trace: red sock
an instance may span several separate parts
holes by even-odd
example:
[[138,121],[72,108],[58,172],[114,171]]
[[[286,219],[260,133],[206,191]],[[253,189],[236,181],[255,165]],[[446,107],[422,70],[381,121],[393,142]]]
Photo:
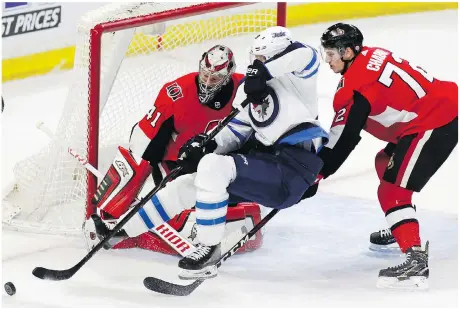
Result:
[[407,249],[408,249],[414,246],[421,246],[421,241],[419,235],[419,226],[418,222],[409,222],[404,224],[403,224],[391,231],[401,249],[401,251],[405,253]]
[[379,201],[384,212],[388,223],[397,242],[403,252],[406,252],[410,247],[422,245],[421,244],[419,233],[419,224],[416,218],[415,208],[414,207],[411,200],[413,192],[385,181],[381,181],[378,191],[378,195]]

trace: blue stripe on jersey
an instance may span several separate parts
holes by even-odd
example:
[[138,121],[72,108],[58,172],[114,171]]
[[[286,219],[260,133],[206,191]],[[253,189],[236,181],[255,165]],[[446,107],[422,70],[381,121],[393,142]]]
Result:
[[250,127],[251,125],[242,121],[239,120],[235,118],[234,118],[230,120],[230,122],[238,125],[242,125]]
[[303,69],[305,70],[309,70],[316,64],[317,60],[317,54],[316,50],[311,47],[307,45],[311,50],[312,48],[313,53],[313,57],[309,64]]
[[236,130],[236,129],[229,125],[227,126],[231,132],[235,134],[235,136],[241,141],[239,142],[244,142],[245,138],[242,134],[237,131]]
[[316,74],[319,70],[319,65],[318,68],[311,73],[306,76],[301,77],[304,79],[307,79],[311,77]]
[[148,228],[151,229],[155,226],[154,225],[147,214],[143,208],[140,208],[138,211],[139,216],[140,216]]
[[294,145],[305,141],[309,141],[315,138],[321,137],[328,138],[328,134],[320,127],[313,127],[297,132],[296,132],[281,139],[278,143],[279,144],[285,144]]
[[196,202],[196,208],[208,210],[217,209],[224,207],[228,205],[228,200],[224,200],[224,201],[216,203],[210,203]]
[[268,63],[285,55],[288,53],[300,48],[308,48],[312,49],[313,53],[313,57],[312,59],[307,66],[303,69],[301,73],[296,73],[295,77],[296,76],[302,78],[307,79],[315,75],[319,70],[319,64],[317,69],[316,69],[311,73],[306,76],[299,76],[303,72],[312,69],[319,61],[318,56],[318,52],[312,47],[308,45],[306,45],[296,41],[296,42],[291,43],[284,51],[276,55],[267,61],[266,60],[265,64]]
[[160,201],[158,199],[156,195],[154,195],[151,199],[151,200],[157,211],[163,220],[166,222],[170,220],[170,218],[166,212]]
[[196,222],[199,226],[200,225],[208,226],[221,224],[225,222],[226,220],[226,216],[224,216],[219,218],[213,219],[198,219],[197,217]]

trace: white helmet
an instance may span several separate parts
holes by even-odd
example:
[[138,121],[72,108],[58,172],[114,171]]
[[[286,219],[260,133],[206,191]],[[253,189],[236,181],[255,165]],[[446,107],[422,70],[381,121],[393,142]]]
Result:
[[291,32],[287,28],[279,26],[274,26],[266,29],[258,34],[255,38],[253,43],[251,47],[250,56],[250,63],[252,64],[256,56],[264,56],[266,61],[285,50],[289,45],[293,42]]
[[202,104],[205,104],[214,98],[221,88],[227,84],[230,80],[232,75],[236,69],[236,65],[233,53],[228,47],[221,45],[216,45],[203,54],[199,64],[199,90],[198,88],[199,99]]

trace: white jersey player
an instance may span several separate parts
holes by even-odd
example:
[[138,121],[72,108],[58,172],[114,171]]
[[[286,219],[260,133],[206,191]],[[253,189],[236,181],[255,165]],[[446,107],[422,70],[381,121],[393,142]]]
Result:
[[[270,208],[282,209],[293,206],[300,200],[303,194],[314,182],[323,164],[316,154],[316,142],[327,140],[328,134],[319,126],[316,85],[319,60],[317,51],[310,46],[294,41],[289,30],[283,27],[272,27],[257,35],[251,49],[252,64],[248,67],[245,80],[238,90],[233,105],[241,109],[241,102],[247,98],[252,102],[242,110],[215,138],[203,148],[197,146],[204,140],[204,135],[197,135],[186,143],[179,152],[179,157],[186,157],[177,163],[188,169],[193,165],[197,166],[197,173],[182,176],[171,182],[147,203],[125,226],[125,232],[130,236],[135,236],[154,226],[162,223],[161,214],[164,212],[171,216],[187,208],[196,207],[196,217],[197,235],[200,243],[194,253],[180,260],[179,267],[184,270],[179,277],[183,279],[210,278],[217,275],[217,269],[215,265],[222,255],[220,243],[224,234],[228,202],[231,195],[256,202]],[[251,138],[255,138],[261,145],[248,154],[228,153],[238,149]]]
[[[283,140],[297,138],[310,143],[312,138],[305,138],[305,127],[318,126],[319,131],[317,95],[317,74],[320,63],[317,51],[313,48],[299,42],[292,41],[289,30],[282,27],[274,27],[268,29],[257,36],[251,49],[250,57],[253,63],[249,66],[244,87],[239,87],[233,106],[239,108],[239,104],[247,97],[252,101],[258,101],[262,104],[253,104],[235,117],[230,126],[224,129],[216,138],[218,145],[217,153],[225,153],[241,146],[240,140],[235,140],[235,129],[245,137],[254,130],[256,139],[265,145],[270,146],[283,141],[278,140],[284,133]],[[259,79],[268,81],[260,86]],[[284,103],[280,109],[280,99]],[[267,75],[262,77],[253,75]],[[291,136],[294,132],[296,137]],[[293,132],[289,131],[296,128]],[[316,130],[308,130],[312,132]]]

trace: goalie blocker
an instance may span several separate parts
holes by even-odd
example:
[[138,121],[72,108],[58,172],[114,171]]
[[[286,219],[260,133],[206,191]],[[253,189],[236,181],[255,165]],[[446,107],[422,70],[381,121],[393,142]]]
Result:
[[[119,147],[119,150],[104,178],[100,184],[92,201],[98,214],[111,229],[116,223],[118,218],[128,211],[132,202],[136,199],[152,169],[149,163],[123,147]],[[256,203],[248,202],[230,203],[226,221],[226,226],[224,246],[229,248],[257,224],[261,219],[261,207]],[[136,237],[127,238],[113,245],[112,249],[118,249],[139,248],[167,254],[177,254],[177,252],[151,230]],[[195,209],[186,209],[165,222],[175,229],[183,237],[193,244],[197,244],[196,231]],[[85,239],[89,249],[99,242],[94,230],[92,219],[88,218],[84,226]],[[237,251],[246,252],[255,250],[262,245],[263,238],[262,231],[258,231],[256,235]]]

